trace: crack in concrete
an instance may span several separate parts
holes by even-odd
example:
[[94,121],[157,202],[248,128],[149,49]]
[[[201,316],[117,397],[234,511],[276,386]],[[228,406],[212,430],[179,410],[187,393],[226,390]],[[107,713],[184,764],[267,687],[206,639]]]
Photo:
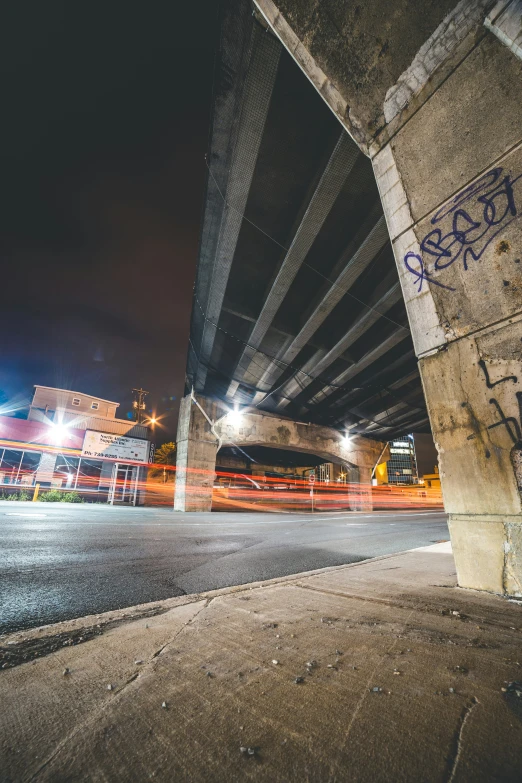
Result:
[[165,649],[171,645],[183,630],[190,626],[203,610],[207,608],[214,599],[210,598],[211,599],[206,599],[205,603],[193,616],[188,622],[183,624],[174,635],[157,650],[152,654],[146,664],[142,667],[122,684],[122,685],[117,691],[115,695],[120,696],[125,689],[150,667],[154,660],[160,656]]
[[[350,733],[359,713],[362,708],[365,701],[372,689],[372,686],[375,682],[375,677],[378,670],[388,656],[392,653],[394,648],[397,646],[399,639],[397,638],[383,654],[377,663],[367,681],[366,686],[355,708],[347,728],[345,736],[340,749],[339,758],[341,759],[344,753],[344,749],[348,740]],[[404,625],[406,626],[415,610],[412,610],[406,619]],[[340,761],[336,763],[333,772],[335,773],[339,768]]]
[[29,782],[35,780],[45,768],[49,766],[70,741],[92,724],[96,722],[109,706],[113,706],[116,698],[120,699],[122,694],[153,662],[163,651],[167,647],[174,642],[181,632],[191,625],[204,609],[205,610],[214,599],[210,598],[205,600],[204,604],[190,619],[180,627],[172,637],[155,652],[153,653],[145,667],[132,675],[123,684],[115,693],[113,699],[103,705],[79,725],[78,725],[61,741],[50,755],[35,771],[28,779]]
[[[408,611],[412,606],[396,601],[392,600],[341,592],[325,588],[320,588],[295,582],[293,586],[316,592],[343,598],[350,600],[356,600],[374,603]],[[511,626],[505,625],[493,620],[482,617],[484,616],[472,615],[467,613],[461,614],[460,621],[475,623],[484,626],[489,626],[500,631],[506,631],[511,630]],[[446,608],[442,609],[437,606],[430,607],[426,606],[415,607],[415,611],[429,615],[449,617],[449,610]],[[436,585],[437,588],[445,588],[459,591],[465,589],[444,585]],[[498,595],[495,592],[490,595]]]
[[155,606],[124,617],[120,617],[87,626],[62,631],[56,634],[39,638],[32,638],[23,640],[7,647],[0,644],[0,665],[3,670],[27,663],[38,658],[42,658],[70,647],[88,642],[119,626],[142,619],[152,618],[170,611],[170,607]]
[[480,703],[476,697],[472,697],[471,702],[465,705],[462,711],[459,723],[454,736],[453,751],[449,759],[449,763],[451,763],[447,779],[447,783],[453,783],[462,752],[463,742],[463,734],[465,726],[475,707]]
[[329,589],[315,587],[310,585],[295,583],[295,586],[304,589],[328,595],[333,595],[338,597],[376,603],[383,605],[404,609],[409,609],[410,607],[404,605],[390,600],[352,594],[342,592]]

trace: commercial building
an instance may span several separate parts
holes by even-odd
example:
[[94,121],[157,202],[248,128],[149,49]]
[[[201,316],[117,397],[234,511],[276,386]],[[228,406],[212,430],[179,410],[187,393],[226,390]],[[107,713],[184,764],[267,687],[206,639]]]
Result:
[[389,446],[390,458],[388,462],[384,462],[376,466],[374,479],[373,483],[377,485],[387,484],[388,485],[407,485],[418,484],[419,481],[416,457],[414,435],[406,435],[395,439],[389,442]]
[[390,459],[387,465],[388,479],[388,484],[414,484],[418,483],[418,476],[414,442],[413,435],[406,435],[389,442],[390,452]]
[[388,443],[390,455],[390,460],[375,466],[373,485],[402,485],[423,484],[429,488],[440,490],[441,486],[437,453],[433,439],[430,434],[416,433],[396,438]]
[[115,417],[119,403],[79,392],[36,385],[27,420],[0,415],[0,491],[9,494],[14,491],[29,490],[39,485],[40,490],[78,491],[84,499],[99,502],[138,504],[142,502],[146,468],[151,458],[150,430],[148,426]]

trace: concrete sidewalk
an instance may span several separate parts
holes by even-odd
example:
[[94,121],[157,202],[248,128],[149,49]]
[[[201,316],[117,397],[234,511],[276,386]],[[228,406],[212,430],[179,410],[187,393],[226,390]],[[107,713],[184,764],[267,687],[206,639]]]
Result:
[[522,777],[522,694],[515,682],[522,680],[522,606],[499,597],[457,589],[453,559],[444,545],[236,588],[180,598],[1,637],[1,781],[108,781],[416,781],[520,781]]

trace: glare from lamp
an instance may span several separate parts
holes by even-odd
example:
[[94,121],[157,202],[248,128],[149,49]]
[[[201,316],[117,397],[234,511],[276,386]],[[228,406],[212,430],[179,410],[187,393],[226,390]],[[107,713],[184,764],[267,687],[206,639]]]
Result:
[[68,429],[66,424],[60,423],[54,423],[54,421],[51,425],[52,427],[54,439],[57,443],[61,443],[68,435]]
[[236,405],[233,410],[229,412],[228,416],[230,420],[231,423],[235,426],[239,425],[239,422],[240,424],[242,418],[242,414],[237,405]]
[[351,439],[349,435],[347,434],[345,434],[342,440],[342,443],[345,448],[348,448],[351,444]]

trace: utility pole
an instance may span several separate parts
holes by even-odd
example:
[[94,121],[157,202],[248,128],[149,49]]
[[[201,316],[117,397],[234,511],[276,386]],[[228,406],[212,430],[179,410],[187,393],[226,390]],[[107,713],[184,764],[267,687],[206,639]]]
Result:
[[145,400],[145,396],[149,394],[149,392],[141,388],[139,389],[132,389],[133,394],[135,395],[135,399],[133,401],[133,405],[135,420],[139,425],[143,422],[143,418],[144,412],[146,408]]

